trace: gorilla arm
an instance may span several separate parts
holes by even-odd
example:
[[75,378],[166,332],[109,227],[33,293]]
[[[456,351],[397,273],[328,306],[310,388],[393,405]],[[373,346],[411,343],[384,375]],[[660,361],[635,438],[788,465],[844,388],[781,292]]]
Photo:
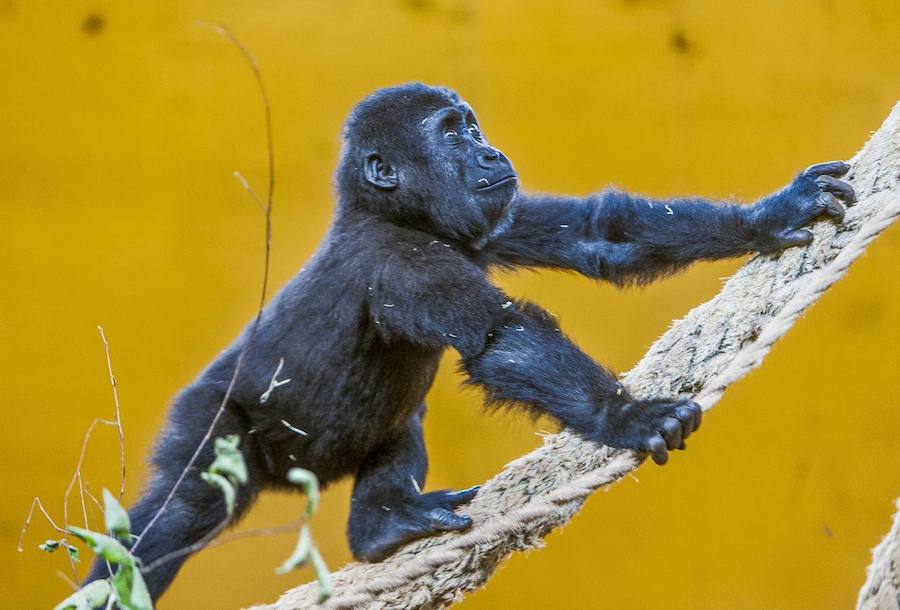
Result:
[[483,272],[463,257],[439,245],[394,257],[387,263],[370,297],[371,312],[385,341],[407,341],[430,348],[454,347],[462,357],[461,367],[469,375],[468,383],[482,387],[490,403],[513,403],[553,417],[587,439],[604,444],[650,452],[657,463],[666,463],[668,450],[683,448],[683,441],[700,423],[700,408],[690,401],[634,400],[608,371],[604,370],[561,333],[553,318],[534,304],[512,302],[488,281]]
[[647,282],[659,276],[671,273],[697,260],[726,258],[757,251],[770,252],[809,242],[812,233],[801,228],[822,215],[841,221],[844,211],[838,199],[850,204],[855,200],[852,187],[836,178],[845,174],[849,166],[841,162],[829,162],[810,167],[785,188],[750,206],[722,204],[699,198],[662,200],[646,198],[612,190],[585,198],[518,194],[512,205],[509,219],[498,229],[483,249],[488,261],[503,266],[537,266],[575,270],[590,277],[607,280],[619,285]]

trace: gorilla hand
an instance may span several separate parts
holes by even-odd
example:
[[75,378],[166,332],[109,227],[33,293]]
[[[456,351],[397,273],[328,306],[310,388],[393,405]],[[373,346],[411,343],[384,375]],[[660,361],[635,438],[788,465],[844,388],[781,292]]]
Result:
[[700,426],[703,410],[691,400],[630,400],[606,408],[605,416],[596,436],[596,440],[612,447],[625,448],[649,452],[654,462],[663,466],[668,460],[668,451],[677,449],[681,450],[685,449],[684,440]]
[[839,223],[843,220],[845,210],[841,202],[851,206],[856,200],[855,192],[848,183],[837,179],[846,174],[851,166],[839,160],[811,166],[799,175],[790,185],[778,192],[762,199],[751,208],[751,220],[756,230],[756,249],[765,253],[775,252],[788,247],[809,244],[812,239],[812,231],[802,228],[820,217],[828,217]]

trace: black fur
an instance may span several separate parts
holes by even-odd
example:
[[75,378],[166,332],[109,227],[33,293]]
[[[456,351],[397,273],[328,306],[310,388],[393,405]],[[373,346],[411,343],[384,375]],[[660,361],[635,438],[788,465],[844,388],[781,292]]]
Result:
[[[428,463],[421,430],[425,399],[444,349],[453,347],[470,382],[484,389],[489,402],[517,404],[551,416],[589,440],[649,452],[659,464],[700,424],[700,409],[689,400],[636,401],[612,377],[559,331],[556,320],[535,305],[511,300],[488,280],[489,266],[566,268],[619,284],[647,282],[699,259],[713,259],[807,243],[811,235],[800,228],[823,214],[839,219],[844,210],[834,196],[852,203],[852,188],[836,179],[848,170],[842,162],[809,168],[785,189],[750,206],[722,205],[700,199],[652,200],[611,190],[585,198],[529,195],[518,191],[516,174],[507,158],[483,139],[469,105],[448,89],[411,84],[376,92],[358,105],[347,121],[337,176],[338,205],[334,222],[315,256],[266,308],[227,409],[214,435],[239,434],[252,481],[241,489],[235,516],[239,518],[262,488],[286,487],[285,474],[294,465],[313,470],[324,486],[345,476],[356,476],[348,535],[355,556],[378,561],[411,539],[471,526],[471,520],[452,511],[472,498],[478,490],[422,492]],[[142,531],[194,451],[218,407],[250,331],[246,331],[176,398],[154,454],[155,476],[131,513],[134,531]],[[163,518],[147,533],[137,552],[144,564],[204,537],[225,515],[220,493],[198,477],[214,457],[208,446],[195,471],[189,474]],[[181,566],[181,558],[145,575],[154,599],[162,594]],[[259,402],[281,358],[285,361],[279,378],[292,381],[275,389],[264,405]],[[106,576],[106,564],[96,564],[91,578]],[[300,436],[283,421],[308,433]]]

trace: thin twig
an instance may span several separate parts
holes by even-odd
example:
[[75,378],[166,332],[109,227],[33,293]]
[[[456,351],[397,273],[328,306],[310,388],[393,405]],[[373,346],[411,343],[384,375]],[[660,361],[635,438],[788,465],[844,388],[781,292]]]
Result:
[[51,526],[59,533],[66,534],[66,530],[56,524],[44,507],[39,497],[35,497],[33,501],[24,524],[20,532],[17,549],[20,553],[24,551],[24,537],[31,522],[35,507],[37,507]]
[[35,497],[32,503],[26,519],[20,532],[17,548],[19,552],[24,552],[24,538],[32,519],[35,507],[39,508],[40,511],[46,520],[57,532],[62,534],[62,539],[66,548],[66,556],[73,574],[75,581],[79,580],[77,569],[74,559],[68,551],[68,531],[64,528],[56,524],[44,507],[39,497]]
[[117,431],[119,436],[121,473],[120,474],[120,487],[118,497],[120,503],[124,495],[126,487],[126,470],[125,447],[125,439],[121,416],[120,405],[117,389],[117,381],[112,369],[109,344],[106,338],[103,327],[99,325],[97,327],[104,346],[109,377],[113,395],[115,407],[115,420]]
[[297,531],[304,523],[303,519],[283,525],[248,530],[213,540],[220,533],[229,525],[230,519],[226,518],[211,532],[195,543],[164,555],[141,569],[142,573],[148,573],[168,562],[186,555],[192,554],[202,549],[214,548],[241,539],[253,537],[264,537]]
[[72,580],[62,571],[57,569],[55,574],[68,585],[73,591],[79,588],[77,584]]
[[211,530],[194,543],[166,554],[160,557],[141,569],[142,574],[151,572],[162,565],[172,560],[198,551],[208,546],[211,541],[223,531],[227,528],[231,520],[230,514]]
[[[268,287],[271,244],[271,216],[274,188],[274,160],[271,113],[271,106],[261,73],[254,57],[233,33],[225,26],[220,24],[213,27],[232,42],[241,53],[253,72],[260,94],[264,108],[268,163],[268,185],[265,209],[265,247],[262,286],[258,311],[247,339],[239,355],[231,378],[222,401],[203,437],[193,454],[175,482],[162,504],[140,534],[131,549],[133,553],[137,551],[146,534],[155,524],[165,512],[183,481],[198,459],[202,451],[209,442],[231,396],[243,363],[257,333],[267,295]],[[255,200],[259,199],[246,182],[242,181]]]
[[[67,545],[69,532],[65,528],[69,527],[69,498],[77,482],[84,527],[90,530],[90,525],[85,497],[86,494],[99,506],[98,500],[86,490],[86,483],[83,476],[82,469],[90,439],[95,428],[99,424],[111,426],[116,428],[119,436],[121,472],[119,498],[123,496],[125,489],[125,467],[124,431],[122,425],[120,405],[117,392],[117,384],[112,370],[109,346],[102,327],[98,325],[98,329],[105,348],[106,360],[112,388],[115,407],[115,420],[110,420],[103,418],[95,418],[89,425],[84,435],[77,463],[63,497],[63,523],[65,527],[60,527],[52,520],[37,496],[34,500],[23,528],[22,528],[18,544],[19,550],[23,550],[23,540],[31,521],[35,506],[38,506],[46,519],[57,531],[63,534],[62,539]],[[75,580],[79,579],[77,568],[72,557],[67,553],[71,569]]]
[[[105,508],[95,496],[90,492],[88,482],[84,482],[83,494],[88,496],[93,502],[97,507],[102,516],[105,512]],[[111,562],[107,560],[105,561],[109,575],[113,574],[113,570]]]
[[[102,514],[105,510],[102,504],[90,491],[89,485],[87,481],[84,482],[83,492],[94,504],[99,510]],[[94,514],[92,510],[92,515]]]
[[[63,497],[63,523],[66,528],[69,524],[69,498],[77,481],[79,485],[79,493],[85,528],[90,530],[84,497],[84,487],[81,470],[86,455],[86,451],[93,431],[98,424],[114,426],[116,422],[102,418],[95,418],[86,429],[83,439],[78,461]],[[77,568],[73,559],[69,555],[69,561],[75,581],[79,580]],[[68,531],[50,522],[55,528],[63,533],[62,540],[68,544]],[[28,520],[22,530],[23,537],[28,524]],[[49,515],[42,509],[45,517],[49,520]],[[29,522],[31,514],[29,512]]]
[[[87,506],[85,500],[85,489],[83,475],[79,470],[78,474],[79,496],[81,506],[84,525],[85,529],[89,529],[89,522],[87,512]],[[68,522],[66,525],[69,526]]]
[[84,509],[84,489],[81,470],[84,462],[88,445],[92,434],[97,424],[101,424],[116,427],[116,422],[102,418],[95,418],[87,428],[83,440],[78,461],[64,495],[63,502],[63,519],[64,525],[69,526],[68,511],[69,498],[76,482],[78,482],[85,522],[84,527],[90,529]]

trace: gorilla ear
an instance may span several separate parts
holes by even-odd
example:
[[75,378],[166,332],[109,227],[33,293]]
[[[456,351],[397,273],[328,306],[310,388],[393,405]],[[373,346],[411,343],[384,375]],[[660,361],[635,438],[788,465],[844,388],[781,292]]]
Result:
[[399,180],[395,168],[386,161],[378,154],[372,153],[365,158],[364,174],[367,181],[376,187],[383,190],[392,190],[399,186]]

